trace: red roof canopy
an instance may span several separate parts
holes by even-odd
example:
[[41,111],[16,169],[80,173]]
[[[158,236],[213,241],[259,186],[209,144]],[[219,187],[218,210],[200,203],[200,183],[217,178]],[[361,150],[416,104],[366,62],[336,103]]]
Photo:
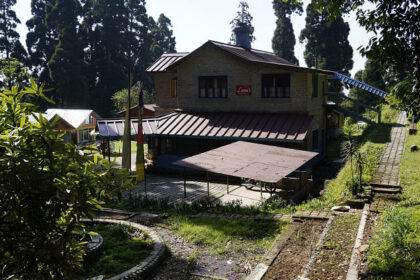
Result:
[[283,178],[287,176],[318,155],[318,153],[299,150],[247,142],[239,141],[175,162],[174,164],[183,167],[231,176],[246,178],[269,183],[277,183]]

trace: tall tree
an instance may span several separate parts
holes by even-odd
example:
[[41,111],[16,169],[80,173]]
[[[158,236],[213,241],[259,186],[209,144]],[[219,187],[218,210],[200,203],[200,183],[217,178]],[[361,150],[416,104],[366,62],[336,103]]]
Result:
[[294,49],[296,41],[295,37],[292,23],[290,18],[292,13],[295,12],[301,15],[303,11],[302,3],[296,3],[286,2],[282,0],[273,0],[273,7],[275,14],[277,18],[276,23],[276,27],[272,41],[272,46],[273,50],[276,55],[285,59],[295,64],[299,65],[299,62],[294,53]]
[[28,84],[29,78],[29,73],[27,68],[20,62],[15,58],[8,58],[4,59],[0,59],[0,88],[6,88],[11,89],[12,86],[18,86],[21,88]]
[[16,5],[16,0],[2,0],[0,3],[0,54],[7,59],[13,57],[21,61],[24,61],[26,57],[26,52],[19,40],[19,35],[16,30],[17,25],[21,22],[17,17],[15,11],[12,10],[12,6]]
[[[420,116],[420,66],[420,36],[420,26],[419,22],[420,14],[420,2],[417,0],[391,0],[387,1],[371,0],[359,0],[355,1],[351,0],[333,0],[329,1],[321,0],[313,0],[317,7],[322,7],[329,11],[332,20],[342,13],[352,10],[356,11],[358,22],[369,31],[375,33],[367,45],[361,48],[361,53],[366,55],[380,64],[383,68],[393,72],[404,72],[409,75],[401,81],[403,83],[395,89],[399,89],[396,95],[403,106]],[[367,2],[375,3],[375,9],[369,10],[364,9],[363,4]],[[407,92],[401,89],[410,89]],[[410,102],[417,99],[417,102]]]
[[233,31],[237,26],[245,26],[247,29],[249,36],[249,40],[251,43],[255,40],[255,36],[253,35],[254,31],[254,28],[251,23],[253,18],[249,12],[248,9],[249,9],[249,5],[244,1],[240,1],[239,4],[237,13],[230,23],[231,25],[232,32],[230,40],[230,42],[235,43],[235,39],[236,41],[235,35]]
[[300,41],[306,43],[305,47],[304,56],[306,64],[310,67],[316,66],[314,62],[317,62],[319,68],[335,71],[348,75],[353,66],[353,62],[352,58],[353,50],[348,41],[348,37],[350,29],[348,23],[344,22],[343,18],[340,16],[333,21],[328,21],[328,14],[325,10],[319,11],[314,9],[314,7],[310,4],[307,8],[306,24],[300,35]]
[[54,29],[47,26],[46,19],[47,10],[51,10],[55,4],[55,0],[32,0],[31,5],[31,10],[32,16],[26,23],[28,30],[26,40],[26,44],[29,56],[28,63],[32,71],[32,75],[38,79],[41,82],[45,83],[47,88],[56,88],[50,77],[47,63],[55,51],[55,47],[58,41],[57,33]]
[[70,107],[84,107],[87,103],[87,93],[86,80],[84,74],[83,48],[79,41],[77,32],[78,26],[78,16],[81,11],[80,3],[76,0],[57,0],[55,4],[47,14],[47,23],[50,28],[55,28],[58,35],[58,43],[53,54],[48,62],[48,66],[51,79],[55,82],[58,102],[61,106]]
[[112,106],[111,97],[113,93],[127,87],[126,59],[123,54],[124,42],[124,31],[127,29],[128,23],[126,15],[126,8],[123,0],[110,0],[96,1],[92,0],[92,12],[94,17],[94,21],[93,25],[95,33],[96,47],[93,51],[93,58],[92,62],[96,71],[95,88],[92,94],[92,106],[101,116],[109,116],[112,110]]

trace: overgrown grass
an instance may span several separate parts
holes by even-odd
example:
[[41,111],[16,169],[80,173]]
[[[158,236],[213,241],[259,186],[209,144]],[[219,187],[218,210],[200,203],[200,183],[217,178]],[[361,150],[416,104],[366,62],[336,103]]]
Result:
[[282,231],[287,223],[282,221],[261,221],[215,218],[205,217],[189,218],[181,216],[174,216],[167,219],[171,229],[188,241],[198,245],[204,245],[207,253],[218,255],[227,254],[263,254],[272,244],[276,238]]
[[124,225],[106,224],[102,224],[98,224],[87,226],[88,231],[92,231],[101,234],[104,240],[104,245],[103,252],[99,259],[95,263],[84,266],[86,270],[83,276],[86,277],[92,277],[100,275],[105,275],[107,278],[121,273],[135,266],[148,256],[153,248],[153,241],[145,234],[133,228]]
[[375,231],[376,235],[374,237],[368,252],[368,264],[369,272],[375,277],[387,277],[395,279],[420,279],[420,174],[419,170],[420,162],[420,152],[411,152],[410,148],[412,144],[420,145],[420,134],[415,135],[407,135],[404,153],[400,165],[400,172],[401,186],[403,191],[401,195],[401,201],[399,205],[384,212],[380,222]]

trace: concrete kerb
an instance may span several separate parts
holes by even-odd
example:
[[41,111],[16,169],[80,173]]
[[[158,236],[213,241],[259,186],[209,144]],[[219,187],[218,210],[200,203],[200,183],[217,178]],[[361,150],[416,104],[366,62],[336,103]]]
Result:
[[82,219],[83,222],[95,222],[106,223],[121,224],[133,227],[140,230],[145,232],[153,241],[153,247],[152,251],[148,257],[139,264],[124,272],[120,274],[107,279],[108,280],[119,280],[138,279],[142,279],[150,273],[155,266],[159,264],[163,257],[166,250],[166,246],[163,240],[157,232],[150,228],[133,222],[121,220],[111,219]]
[[359,249],[361,245],[362,239],[363,241],[363,236],[369,210],[370,205],[366,203],[363,209],[362,215],[359,226],[354,245],[352,252],[349,268],[347,273],[346,280],[357,280],[358,278],[358,273],[360,261],[360,253]]

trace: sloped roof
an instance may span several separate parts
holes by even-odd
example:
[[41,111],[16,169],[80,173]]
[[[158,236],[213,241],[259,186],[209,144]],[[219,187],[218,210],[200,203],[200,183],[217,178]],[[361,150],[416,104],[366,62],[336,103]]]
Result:
[[45,118],[49,120],[53,119],[56,115],[58,116],[69,124],[75,128],[77,128],[90,116],[92,112],[95,112],[93,110],[85,109],[47,109],[47,111],[43,114]]
[[317,72],[331,75],[335,72],[332,71],[298,66],[284,59],[277,56],[273,53],[255,49],[248,49],[230,44],[210,40],[190,53],[164,54],[145,71],[150,72],[164,72],[174,67],[192,55],[196,53],[204,47],[210,45],[228,53],[229,54],[246,61],[253,63],[260,63],[282,67],[282,68],[296,71]]
[[187,53],[183,53],[179,52],[181,53],[166,53],[164,54],[160,57],[151,65],[146,69],[146,72],[165,72],[170,65],[171,65],[185,56],[189,54]]
[[[176,112],[167,115],[155,118],[143,118],[143,134],[148,135],[152,134],[171,137],[205,138],[247,140],[292,142],[302,142],[305,138],[313,117],[303,114],[295,114],[291,113],[283,114],[247,113],[194,113]],[[119,138],[123,136],[124,130],[124,119],[102,119],[97,121],[99,132],[102,137],[110,137]],[[137,119],[131,119],[131,135],[137,135]]]
[[318,153],[254,143],[239,141],[206,152],[183,159],[174,163],[176,165],[193,169],[207,171],[214,173],[246,178],[264,182],[276,183],[296,170],[314,158]]
[[383,98],[384,98],[389,94],[386,92],[369,85],[357,80],[344,75],[336,72],[334,74],[334,77],[340,80],[345,83],[350,85],[355,86],[362,89],[379,96]]

